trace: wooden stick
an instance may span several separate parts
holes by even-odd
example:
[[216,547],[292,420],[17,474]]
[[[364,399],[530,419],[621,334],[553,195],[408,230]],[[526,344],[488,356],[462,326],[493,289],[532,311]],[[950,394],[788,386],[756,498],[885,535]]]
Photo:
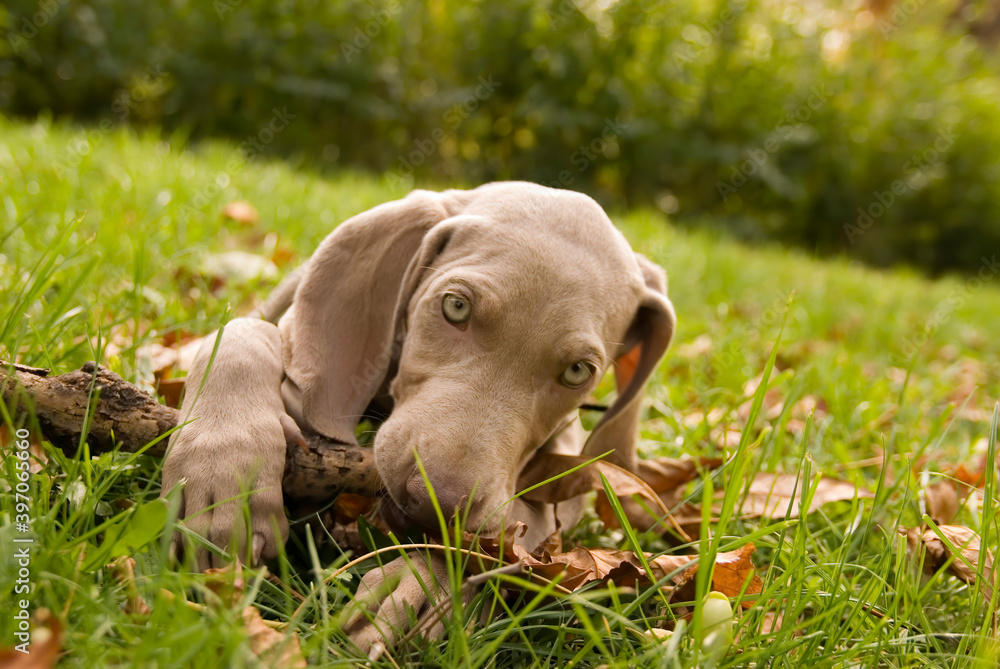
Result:
[[[160,404],[156,399],[104,367],[88,362],[79,370],[51,377],[47,370],[0,362],[0,387],[4,401],[18,413],[34,414],[44,437],[67,453],[76,452],[84,426],[88,420],[87,441],[92,452],[108,451],[117,443],[123,451],[136,452],[176,426],[181,415],[177,409]],[[381,488],[372,449],[350,444],[342,444],[314,434],[305,434],[307,448],[289,444],[283,483],[285,495],[302,500],[327,501],[344,491],[373,497]],[[154,457],[163,457],[168,439],[162,439],[143,452]],[[93,412],[87,412],[93,402]]]

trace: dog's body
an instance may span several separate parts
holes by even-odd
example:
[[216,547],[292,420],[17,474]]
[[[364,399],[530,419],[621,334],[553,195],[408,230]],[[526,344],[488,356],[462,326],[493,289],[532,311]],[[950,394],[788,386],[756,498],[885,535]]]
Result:
[[[182,415],[192,422],[173,436],[164,471],[164,492],[184,476],[182,516],[198,515],[191,527],[221,545],[232,542],[253,560],[273,556],[287,534],[280,489],[286,441],[300,438],[299,429],[353,444],[355,425],[372,405],[392,409],[375,438],[376,464],[397,516],[433,528],[438,525],[421,466],[445,515],[459,512],[467,528],[488,534],[515,520],[527,523],[529,533],[517,540],[531,550],[558,527],[551,506],[511,499],[523,466],[539,451],[597,455],[613,450],[612,462],[635,469],[637,422],[645,383],[672,339],[674,320],[662,270],[635,254],[595,201],[580,194],[518,182],[490,184],[470,191],[418,192],[351,218],[327,237],[301,272],[278,288],[261,311],[278,324],[240,318],[225,326],[220,344],[204,344],[190,375]],[[406,620],[401,603],[417,607],[428,593],[411,574],[384,600],[372,601],[376,625],[354,624],[351,636],[363,647],[380,638],[391,641]],[[605,369],[617,360],[618,398],[586,441],[575,414]],[[249,523],[236,523],[234,502],[204,512],[204,508],[240,494],[240,482],[252,490]],[[375,570],[362,584],[371,594],[386,575]],[[419,567],[441,576],[442,566],[432,561]],[[212,373],[202,382],[214,351]]]

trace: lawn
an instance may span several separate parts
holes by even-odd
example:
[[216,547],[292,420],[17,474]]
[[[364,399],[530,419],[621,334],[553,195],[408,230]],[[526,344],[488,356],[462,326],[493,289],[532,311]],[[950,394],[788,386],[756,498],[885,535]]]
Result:
[[[752,539],[763,592],[736,616],[734,645],[725,656],[704,655],[685,622],[670,637],[649,631],[680,614],[651,592],[591,587],[568,597],[526,587],[505,612],[484,625],[452,620],[447,640],[407,647],[379,660],[378,666],[694,666],[996,666],[994,592],[941,570],[924,570],[897,527],[918,528],[938,507],[927,491],[949,488],[960,464],[995,481],[995,467],[987,466],[991,417],[1000,389],[1000,267],[991,249],[967,276],[931,281],[907,270],[876,272],[843,260],[822,261],[774,246],[748,248],[714,234],[709,220],[678,223],[650,210],[611,213],[633,246],[666,269],[678,318],[678,333],[650,388],[642,436],[645,457],[722,457],[726,464],[690,483],[686,492],[696,503],[710,490],[727,492],[737,509],[711,518],[712,540],[685,546],[648,532],[636,538],[649,553],[732,550]],[[345,172],[321,174],[295,161],[245,160],[234,143],[187,144],[186,138],[48,123],[23,124],[0,118],[0,358],[64,373],[95,359],[139,385],[153,382],[153,368],[135,355],[139,346],[209,333],[232,316],[244,313],[339,222],[364,209],[406,194],[376,177]],[[213,606],[206,577],[167,566],[166,546],[173,523],[149,503],[159,495],[159,461],[122,454],[70,457],[43,443],[31,482],[30,610],[47,609],[63,629],[61,666],[261,667],[239,605]],[[329,583],[325,579],[347,560],[316,529],[316,516],[302,516],[285,555],[267,566],[275,578],[247,569],[240,604],[257,606],[274,629],[296,632],[309,665],[355,665],[359,660],[338,634],[338,614],[370,562]],[[863,495],[824,505],[803,520],[746,516],[738,507],[748,483],[761,472],[799,473],[802,490],[822,475],[848,481]],[[0,602],[19,600],[12,434],[25,423],[5,416],[3,472],[0,476]],[[983,505],[978,494],[942,523],[973,528],[996,549],[996,501],[988,484]],[[105,566],[124,544],[136,562],[136,585],[151,613],[125,606],[130,594]],[[570,537],[589,546],[632,548],[632,533],[606,529],[591,515]],[[0,649],[16,644],[13,608],[0,617]],[[220,212],[232,201],[248,201],[259,215],[226,219]],[[477,605],[496,605],[500,584],[517,585],[512,577],[500,577],[480,595]],[[759,417],[749,410],[754,395],[762,403]],[[252,254],[227,265],[232,250]]]

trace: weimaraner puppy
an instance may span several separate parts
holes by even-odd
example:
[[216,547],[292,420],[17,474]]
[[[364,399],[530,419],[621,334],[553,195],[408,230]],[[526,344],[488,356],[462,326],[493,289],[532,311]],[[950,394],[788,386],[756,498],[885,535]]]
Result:
[[[672,339],[675,321],[663,271],[633,251],[597,203],[582,194],[519,182],[504,182],[465,191],[417,192],[352,217],[328,235],[302,270],[280,286],[262,308],[263,318],[237,318],[223,327],[220,344],[204,343],[189,375],[182,413],[188,424],[172,436],[163,474],[164,493],[184,478],[181,513],[190,528],[221,546],[230,545],[253,561],[274,556],[289,532],[282,505],[281,482],[287,441],[302,439],[300,431],[314,432],[344,443],[354,443],[356,423],[374,406],[392,410],[373,441],[376,464],[385,486],[390,519],[431,528],[440,527],[418,460],[445,515],[460,513],[467,528],[490,534],[517,520],[526,523],[529,531],[516,541],[531,550],[558,528],[553,506],[514,499],[519,473],[537,452],[596,455],[612,451],[609,460],[634,471],[638,420],[645,386]],[[426,612],[429,597],[443,597],[446,580],[443,559],[413,554],[414,574],[403,558],[366,574],[357,595],[369,614],[347,622],[347,631],[360,647],[393,643],[409,624],[406,607]],[[587,439],[576,415],[605,370],[614,364],[619,395]],[[249,494],[249,519],[238,516],[240,493]],[[198,564],[207,568],[211,558],[202,552]],[[382,585],[403,576],[387,593]]]

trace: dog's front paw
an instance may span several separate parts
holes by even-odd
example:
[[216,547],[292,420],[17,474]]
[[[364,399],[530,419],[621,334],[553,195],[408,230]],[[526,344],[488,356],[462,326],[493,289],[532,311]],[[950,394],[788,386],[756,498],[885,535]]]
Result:
[[[378,646],[392,648],[405,636],[416,628],[424,639],[440,639],[445,633],[445,623],[451,615],[451,591],[446,563],[442,555],[411,552],[405,557],[401,557],[383,566],[373,569],[366,574],[359,585],[354,601],[345,612],[344,630],[356,646],[370,656],[376,655]],[[463,593],[462,604],[467,604],[472,593]]]
[[[163,469],[163,489],[166,494],[183,479],[179,515],[188,529],[251,564],[258,564],[262,558],[274,558],[288,534],[288,522],[284,512],[281,486],[285,460],[285,439],[279,420],[264,420],[256,424],[220,431],[206,430],[196,424],[185,426],[172,443]],[[222,566],[223,559],[200,546],[194,551],[198,570]],[[180,556],[183,545],[180,534],[173,537],[173,549]]]

